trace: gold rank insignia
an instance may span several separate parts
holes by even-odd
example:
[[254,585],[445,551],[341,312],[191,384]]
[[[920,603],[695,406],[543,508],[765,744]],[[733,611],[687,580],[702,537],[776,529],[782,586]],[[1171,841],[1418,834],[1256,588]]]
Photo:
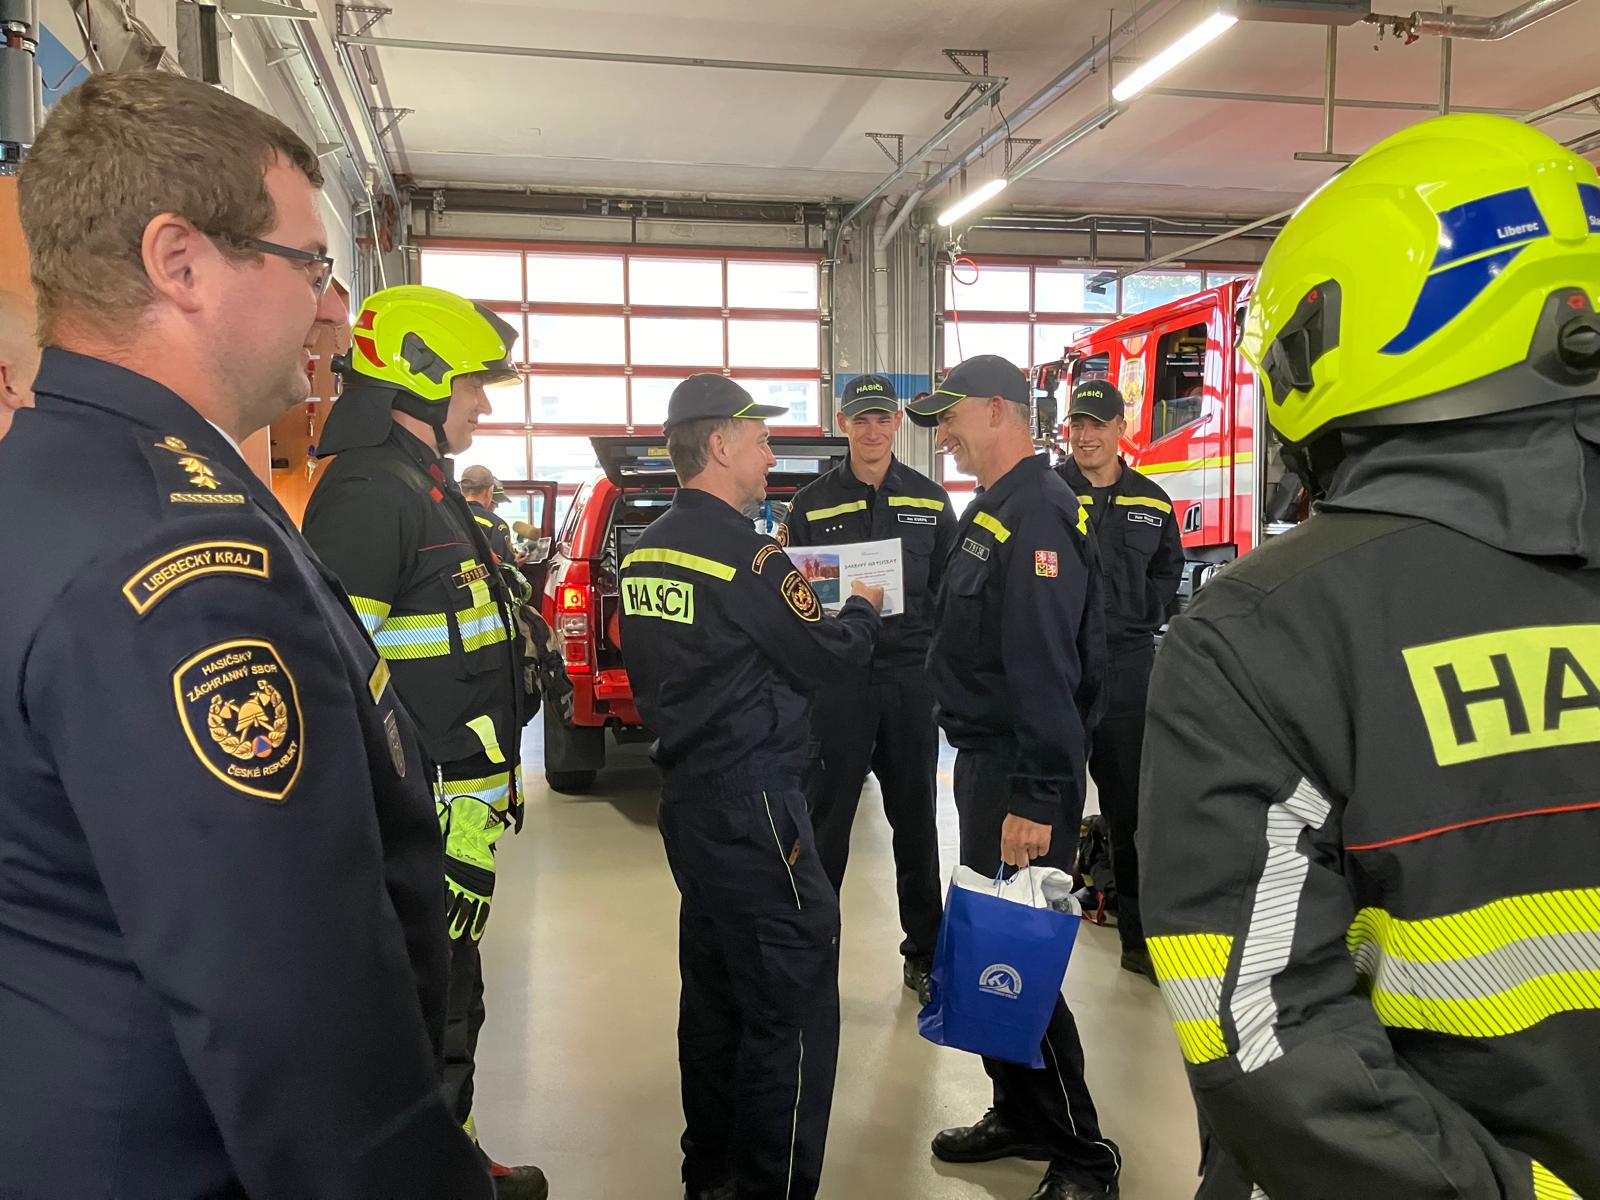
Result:
[[246,497],[240,492],[221,492],[222,483],[205,457],[191,450],[183,439],[168,434],[155,444],[155,448],[172,454],[192,491],[170,493],[168,499],[173,503],[206,504],[243,504]]
[[786,521],[779,524],[773,536],[780,546],[787,547],[790,542],[790,532]]
[[299,776],[303,755],[303,722],[296,684],[275,648],[266,641],[243,639],[210,646],[187,659],[173,672],[173,689],[178,716],[187,740],[202,764],[221,781],[245,794],[277,802],[285,800]]
[[799,570],[791,570],[781,583],[781,590],[784,598],[793,611],[805,621],[815,622],[821,619],[821,604],[811,586]]

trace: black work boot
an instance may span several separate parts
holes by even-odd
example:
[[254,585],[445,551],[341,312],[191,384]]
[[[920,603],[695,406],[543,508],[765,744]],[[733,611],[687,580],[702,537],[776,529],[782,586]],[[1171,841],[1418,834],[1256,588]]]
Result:
[[1016,1128],[992,1109],[975,1125],[947,1129],[936,1135],[932,1143],[932,1152],[942,1161],[959,1163],[984,1162],[1010,1157],[1040,1160],[1050,1160],[1050,1151],[1036,1144],[1028,1133]]
[[1114,1182],[1106,1188],[1076,1182],[1058,1174],[1052,1169],[1043,1178],[1037,1191],[1031,1196],[1029,1200],[1118,1200],[1120,1193],[1118,1185]]
[[507,1167],[491,1161],[490,1172],[495,1190],[496,1200],[548,1200],[549,1189],[546,1177],[540,1168],[530,1165]]
[[919,956],[908,956],[904,959],[903,974],[904,985],[917,994],[920,1003],[925,1006],[931,1002],[931,958]]
[[1153,984],[1160,985],[1151,957],[1146,949],[1123,950],[1120,960],[1121,969],[1144,976]]

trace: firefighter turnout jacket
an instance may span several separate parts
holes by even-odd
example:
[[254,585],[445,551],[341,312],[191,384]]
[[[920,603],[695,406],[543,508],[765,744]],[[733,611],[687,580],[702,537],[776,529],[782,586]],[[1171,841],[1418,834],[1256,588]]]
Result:
[[894,458],[881,487],[873,488],[856,478],[848,457],[795,494],[789,514],[776,536],[782,544],[798,547],[896,539],[901,542],[905,611],[884,624],[873,661],[873,677],[885,679],[922,674],[932,632],[933,604],[953,540],[956,521],[944,488]]
[[427,753],[436,764],[485,755],[494,763],[512,761],[519,741],[518,682],[509,604],[484,533],[450,477],[450,464],[396,423],[380,445],[347,448],[336,456],[310,500],[304,523],[306,536],[326,564],[339,576],[380,651],[390,663],[402,697],[417,719]]
[[751,520],[708,491],[680,487],[669,510],[643,533],[620,567],[622,648],[641,714],[658,739],[654,757],[670,780],[690,777],[749,778],[754,788],[798,783],[811,761],[808,714],[809,693],[869,664],[880,625],[879,615],[864,598],[850,597],[837,616],[828,616],[810,585],[775,539],[756,532]]
[[1088,511],[1104,576],[1108,651],[1111,657],[1151,648],[1154,636],[1164,624],[1183,575],[1184,555],[1178,523],[1170,497],[1159,485],[1124,462],[1118,480],[1108,488],[1094,488],[1069,455],[1056,469]]
[[928,669],[941,724],[951,744],[961,749],[985,749],[1015,741],[1019,757],[1011,780],[1009,812],[1039,823],[1057,824],[1082,812],[1088,727],[1097,714],[1105,671],[1105,632],[1100,569],[1085,510],[1042,455],[1025,459],[969,503],[957,526],[938,599]]
[[1364,513],[1324,513],[1231,566],[1205,588],[1165,637],[1151,687],[1140,821],[1147,939],[1209,1137],[1202,1196],[1550,1199],[1600,1195],[1600,571],[1579,571],[1566,559],[1521,557],[1423,519]]
[[489,1176],[438,1094],[447,955],[441,849],[420,749],[388,672],[339,587],[229,441],[175,393],[107,361],[48,348],[29,409],[0,446],[0,552],[12,567],[1,586],[0,671],[10,690],[0,710],[0,1196],[50,1200],[114,1196],[134,1200],[491,1196]]

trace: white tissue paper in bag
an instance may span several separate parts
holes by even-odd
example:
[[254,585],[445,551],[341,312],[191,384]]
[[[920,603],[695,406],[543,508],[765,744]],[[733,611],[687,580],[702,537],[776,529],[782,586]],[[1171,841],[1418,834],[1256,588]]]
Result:
[[1059,868],[1031,866],[1018,871],[1008,880],[1000,881],[964,866],[957,866],[952,874],[951,885],[966,890],[994,895],[1006,900],[1034,908],[1045,908],[1081,916],[1081,905],[1073,896],[1074,889],[1071,875]]

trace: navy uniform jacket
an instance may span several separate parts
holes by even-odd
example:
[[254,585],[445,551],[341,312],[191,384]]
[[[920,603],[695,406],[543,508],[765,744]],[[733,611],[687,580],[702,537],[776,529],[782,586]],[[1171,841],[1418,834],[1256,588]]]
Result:
[[874,489],[857,479],[847,459],[796,492],[788,518],[777,534],[779,542],[796,547],[895,539],[901,540],[906,608],[883,626],[873,664],[873,677],[886,678],[922,673],[932,632],[933,604],[957,525],[944,488],[896,459],[892,461],[881,487]]
[[1088,509],[1106,583],[1107,644],[1111,656],[1150,649],[1178,589],[1183,574],[1184,556],[1181,535],[1170,497],[1159,485],[1124,463],[1121,475],[1100,505],[1091,490],[1092,486],[1070,456],[1056,469]]
[[469,501],[468,506],[476,522],[483,530],[490,547],[500,563],[514,565],[515,561],[511,540],[511,530],[508,523],[492,511],[475,501]]
[[1041,455],[1024,460],[971,501],[962,515],[938,600],[928,667],[940,723],[952,745],[966,750],[1014,746],[1017,754],[1007,811],[1041,824],[1075,823],[1083,807],[1087,733],[1097,715],[1106,657],[1098,554],[1087,533],[1087,517],[1076,497]]
[[180,398],[146,378],[97,360],[49,348],[35,386],[38,401],[0,446],[0,556],[7,564],[0,596],[0,900],[0,1196],[45,1200],[171,1200],[489,1197],[490,1184],[438,1094],[447,953],[441,841],[414,734],[374,647],[279,505],[223,437]]
[[671,783],[706,775],[748,777],[756,785],[798,781],[809,762],[808,717],[810,693],[869,663],[880,624],[878,613],[862,598],[851,597],[836,618],[825,614],[814,592],[775,539],[756,532],[751,521],[708,491],[686,488],[677,491],[672,507],[646,530],[622,565],[622,648],[641,716],[658,738],[656,758]]

